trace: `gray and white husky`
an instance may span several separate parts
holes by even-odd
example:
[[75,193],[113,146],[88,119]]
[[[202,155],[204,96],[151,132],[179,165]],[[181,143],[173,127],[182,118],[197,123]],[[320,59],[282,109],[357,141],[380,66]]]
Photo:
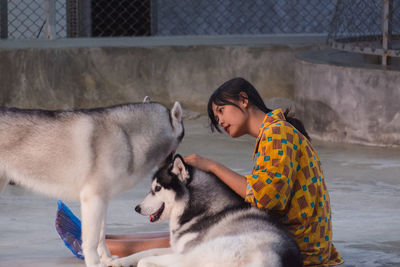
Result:
[[0,108],[0,189],[7,183],[5,176],[17,183],[47,195],[63,199],[80,200],[82,223],[82,248],[87,266],[100,266],[109,265],[112,259],[105,243],[105,217],[109,200],[117,194],[134,186],[142,177],[153,174],[157,166],[161,166],[170,154],[174,153],[184,134],[181,106],[177,101],[171,110],[160,104],[150,102],[146,96],[144,103],[127,104],[106,108],[68,111],[25,110],[13,108]]
[[298,246],[291,236],[280,227],[278,223],[265,212],[247,205],[242,198],[237,195],[214,175],[199,170],[185,164],[181,156],[176,155],[174,160],[162,167],[154,176],[150,192],[145,198],[141,204],[136,207],[136,211],[143,215],[150,216],[150,221],[154,222],[170,218],[170,248],[148,250],[114,261],[112,266],[125,266],[136,265],[141,267],[148,266],[183,266],[187,267],[222,266],[257,266],[292,267],[303,266],[301,255]]

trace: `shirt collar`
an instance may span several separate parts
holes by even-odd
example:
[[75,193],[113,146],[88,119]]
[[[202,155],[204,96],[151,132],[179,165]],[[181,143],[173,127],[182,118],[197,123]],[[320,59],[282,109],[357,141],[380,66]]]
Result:
[[255,148],[253,154],[253,161],[256,151],[258,150],[258,146],[263,134],[264,130],[272,124],[273,124],[279,121],[286,121],[284,114],[282,111],[282,109],[278,108],[266,114],[266,115],[260,128],[258,136],[256,140],[256,143]]

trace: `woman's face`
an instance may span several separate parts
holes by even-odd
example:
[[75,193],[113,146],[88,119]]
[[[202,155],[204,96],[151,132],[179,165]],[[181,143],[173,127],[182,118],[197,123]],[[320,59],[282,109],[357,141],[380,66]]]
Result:
[[218,106],[213,103],[212,106],[214,116],[219,125],[233,138],[242,136],[248,133],[247,127],[248,111],[244,108],[248,105],[242,101],[230,101],[238,105],[241,109],[235,106],[231,105],[226,105]]

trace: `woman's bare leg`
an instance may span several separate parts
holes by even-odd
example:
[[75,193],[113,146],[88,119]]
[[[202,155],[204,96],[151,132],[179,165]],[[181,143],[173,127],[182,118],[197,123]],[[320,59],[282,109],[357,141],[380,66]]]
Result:
[[169,239],[169,233],[151,233],[147,234],[143,234],[121,235],[106,235],[106,243],[112,255],[116,255],[120,257],[124,257],[145,250],[156,248],[166,248],[170,246]]
[[106,239],[126,240],[145,239],[161,238],[165,238],[169,237],[169,233],[167,232],[157,232],[153,233],[147,233],[127,234],[123,234],[125,235],[117,234],[119,235],[113,234],[108,234],[106,235]]

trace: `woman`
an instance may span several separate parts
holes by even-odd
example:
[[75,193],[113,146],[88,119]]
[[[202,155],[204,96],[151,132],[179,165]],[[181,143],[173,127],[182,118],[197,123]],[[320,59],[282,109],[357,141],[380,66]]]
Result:
[[198,155],[191,155],[184,158],[187,163],[197,168],[213,173],[238,194],[247,202],[278,217],[286,229],[293,235],[301,250],[305,266],[332,266],[344,263],[332,243],[331,213],[329,196],[318,155],[310,143],[310,139],[301,122],[280,109],[272,111],[266,107],[262,99],[254,87],[247,81],[242,78],[235,78],[226,82],[211,95],[208,105],[208,113],[211,124],[211,128],[220,131],[219,127],[223,128],[231,137],[235,138],[247,134],[257,138],[253,156],[255,164],[251,174],[243,176],[216,162]]
[[[257,138],[253,156],[255,164],[251,174],[244,176],[212,160],[195,154],[185,157],[185,162],[204,171],[213,173],[246,201],[260,209],[268,212],[279,219],[289,233],[293,235],[301,250],[305,266],[332,266],[344,263],[332,243],[331,213],[329,196],[318,155],[310,143],[310,139],[301,122],[280,109],[271,110],[266,107],[262,99],[256,90],[249,82],[242,78],[235,78],[224,83],[211,95],[208,105],[208,111],[211,129],[221,132],[220,126],[233,138],[239,137],[247,134]],[[150,235],[128,236],[108,236],[107,243],[112,254],[123,256],[145,249],[157,247],[164,247],[168,245],[168,234],[162,233],[154,236]]]

